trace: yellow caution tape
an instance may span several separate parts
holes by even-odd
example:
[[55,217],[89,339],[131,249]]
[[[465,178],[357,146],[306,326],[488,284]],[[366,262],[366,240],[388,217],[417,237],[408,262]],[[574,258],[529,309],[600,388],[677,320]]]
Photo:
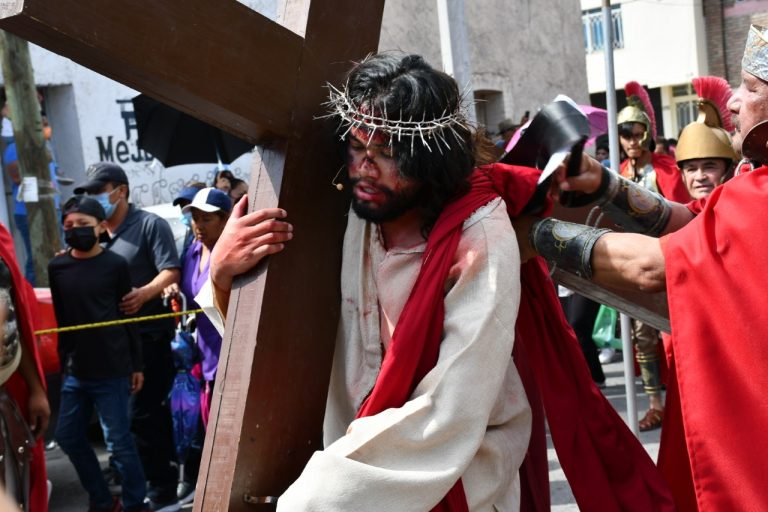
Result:
[[204,309],[195,309],[186,311],[166,313],[132,318],[128,318],[117,320],[100,322],[55,328],[41,330],[33,332],[36,335],[41,335],[55,333],[75,331],[89,329],[111,326],[142,322],[166,318],[202,313]]

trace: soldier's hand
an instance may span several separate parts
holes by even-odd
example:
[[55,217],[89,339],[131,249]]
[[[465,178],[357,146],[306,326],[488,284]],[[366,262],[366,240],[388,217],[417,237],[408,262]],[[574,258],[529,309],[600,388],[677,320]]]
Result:
[[284,209],[270,208],[247,213],[247,196],[244,196],[235,206],[227,223],[210,256],[210,277],[217,288],[226,291],[231,289],[232,282],[235,276],[244,273],[254,267],[265,257],[283,250],[286,242],[293,238],[293,226],[283,220],[287,215]]
[[570,156],[558,168],[555,173],[555,181],[562,192],[579,192],[587,194],[594,193],[600,186],[602,178],[602,168],[601,164],[587,154],[582,154],[582,158],[579,175],[571,177],[566,176],[566,169]]

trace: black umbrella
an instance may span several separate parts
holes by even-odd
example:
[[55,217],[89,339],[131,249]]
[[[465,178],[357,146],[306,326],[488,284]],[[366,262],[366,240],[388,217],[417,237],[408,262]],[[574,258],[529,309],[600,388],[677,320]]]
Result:
[[238,157],[252,149],[253,145],[232,135],[145,95],[142,94],[132,99],[138,131],[138,146],[148,152],[165,166],[199,163],[230,163]]

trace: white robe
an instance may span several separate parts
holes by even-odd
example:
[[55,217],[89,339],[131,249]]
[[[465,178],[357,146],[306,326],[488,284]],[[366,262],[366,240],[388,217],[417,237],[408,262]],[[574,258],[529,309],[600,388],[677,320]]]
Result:
[[496,199],[468,218],[446,284],[444,333],[437,364],[419,384],[403,407],[389,409],[373,416],[354,420],[355,413],[374,385],[382,360],[382,347],[386,347],[420,269],[424,245],[405,250],[385,250],[379,241],[378,226],[363,221],[350,212],[344,245],[342,276],[342,308],[324,425],[325,449],[314,454],[296,482],[280,497],[277,509],[281,512],[315,511],[320,512],[429,512],[461,476],[471,511],[518,511],[520,498],[518,471],[527,450],[531,425],[530,409],[511,355],[520,296],[518,247],[503,201]]

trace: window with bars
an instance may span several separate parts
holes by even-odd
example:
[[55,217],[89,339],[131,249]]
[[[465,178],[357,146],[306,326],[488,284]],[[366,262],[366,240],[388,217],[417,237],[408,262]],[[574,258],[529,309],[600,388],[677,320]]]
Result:
[[[582,19],[585,48],[587,53],[591,53],[604,50],[605,41],[602,20],[603,18],[601,9],[594,9],[582,12]],[[614,39],[613,44],[613,49],[624,48],[623,31],[623,25],[620,5],[612,7],[611,12],[611,16],[613,35]]]
[[672,91],[672,102],[674,107],[675,117],[675,125],[678,133],[691,122],[695,121],[698,116],[698,98],[695,93],[691,84],[673,86]]

